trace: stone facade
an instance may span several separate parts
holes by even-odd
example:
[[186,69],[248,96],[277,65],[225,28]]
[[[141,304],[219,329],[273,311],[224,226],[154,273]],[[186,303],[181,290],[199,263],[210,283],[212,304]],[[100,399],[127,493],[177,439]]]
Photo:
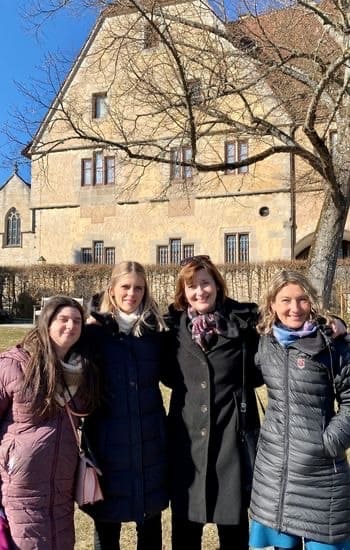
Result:
[[[313,188],[302,188],[298,174],[303,174],[303,167],[286,154],[275,155],[243,171],[192,174],[190,178],[172,179],[172,166],[165,163],[133,161],[120,151],[92,145],[91,141],[79,139],[59,113],[59,102],[63,102],[66,111],[70,109],[74,120],[95,135],[111,136],[118,131],[108,115],[97,119],[92,113],[92,103],[99,94],[108,94],[109,108],[114,108],[114,123],[118,119],[129,132],[133,119],[138,139],[150,140],[155,134],[160,142],[175,128],[163,128],[156,114],[144,127],[135,121],[132,109],[142,109],[139,96],[125,93],[121,102],[120,88],[128,83],[128,64],[131,52],[123,58],[119,50],[117,83],[113,78],[115,50],[105,49],[101,55],[101,44],[104,48],[111,30],[119,28],[131,14],[106,18],[98,22],[66,80],[59,97],[40,128],[29,152],[32,162],[32,179],[30,187],[16,173],[0,190],[0,207],[3,239],[0,255],[0,263],[10,265],[35,263],[40,258],[49,263],[69,264],[92,260],[109,263],[132,259],[148,264],[177,259],[187,253],[209,253],[215,263],[224,263],[232,253],[236,260],[259,262],[290,259],[309,245],[316,225],[322,198],[321,181]],[[250,153],[257,153],[271,138],[265,138],[261,144],[248,136],[231,134],[223,125],[222,130],[199,140],[197,158],[220,162],[225,158],[225,143],[245,141]],[[107,159],[112,159],[113,181],[106,181],[101,185],[83,184],[83,167],[95,172],[98,155],[103,158],[105,179],[107,170]],[[21,241],[12,247],[6,243],[7,219],[10,208],[15,208],[21,216]],[[154,53],[135,52],[142,63],[151,63]],[[269,96],[260,107],[262,111],[272,107],[274,99]],[[228,109],[237,110],[241,106],[228,103]],[[279,112],[280,117],[288,124],[288,115]],[[48,150],[48,145],[56,141],[56,145]],[[174,145],[183,144],[174,138]],[[346,226],[350,232],[350,219]]]

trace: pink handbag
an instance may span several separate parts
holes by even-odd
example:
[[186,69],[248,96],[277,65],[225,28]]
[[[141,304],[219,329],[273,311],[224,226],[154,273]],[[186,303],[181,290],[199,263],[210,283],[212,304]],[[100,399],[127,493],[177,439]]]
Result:
[[79,436],[73,420],[72,415],[81,416],[71,410],[66,402],[65,407],[71,423],[73,431],[75,435],[79,452],[79,462],[76,475],[75,484],[75,500],[79,506],[90,504],[103,500],[103,496],[98,477],[98,475],[102,476],[102,473],[92,460],[86,456],[84,451],[81,447]]
[[10,532],[8,523],[6,519],[0,516],[0,550],[10,550],[12,547]]

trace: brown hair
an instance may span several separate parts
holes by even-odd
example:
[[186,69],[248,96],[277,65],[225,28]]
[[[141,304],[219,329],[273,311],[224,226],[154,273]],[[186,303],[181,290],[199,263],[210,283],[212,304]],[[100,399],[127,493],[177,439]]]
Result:
[[183,311],[187,309],[188,303],[185,294],[185,284],[191,284],[195,273],[201,270],[206,270],[211,275],[215,282],[217,289],[217,302],[222,304],[228,294],[226,284],[223,277],[216,267],[212,262],[208,256],[196,256],[189,259],[181,269],[176,282],[174,305],[177,310]]
[[272,311],[271,305],[275,300],[277,295],[283,287],[289,284],[294,284],[299,286],[304,291],[310,302],[311,307],[310,318],[314,319],[322,314],[316,290],[305,276],[300,272],[288,270],[281,270],[272,277],[266,290],[259,307],[260,317],[257,327],[257,331],[261,334],[268,334],[272,332],[272,326],[276,319],[276,314]]
[[63,381],[62,366],[57,356],[49,334],[49,328],[56,314],[64,307],[71,307],[77,310],[81,315],[82,325],[81,335],[70,351],[75,351],[81,355],[83,367],[83,387],[88,409],[92,409],[97,403],[98,395],[97,370],[84,337],[84,309],[75,299],[65,296],[55,296],[46,302],[38,319],[37,325],[25,335],[21,343],[23,349],[29,353],[29,360],[24,373],[23,395],[30,396],[31,412],[44,416],[51,416],[57,412],[58,406],[56,399],[57,385]]

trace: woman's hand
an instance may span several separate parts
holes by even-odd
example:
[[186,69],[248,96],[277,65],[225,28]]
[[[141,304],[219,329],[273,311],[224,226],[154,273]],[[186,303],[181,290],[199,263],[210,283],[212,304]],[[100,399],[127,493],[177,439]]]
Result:
[[331,321],[330,326],[332,330],[332,335],[331,333],[332,338],[337,338],[338,336],[342,336],[346,334],[347,332],[347,328],[345,324],[341,319],[333,316]]

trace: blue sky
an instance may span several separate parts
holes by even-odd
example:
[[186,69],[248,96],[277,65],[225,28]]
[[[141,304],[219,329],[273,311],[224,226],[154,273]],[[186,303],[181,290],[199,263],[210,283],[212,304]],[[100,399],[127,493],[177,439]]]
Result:
[[[35,86],[35,80],[43,78],[42,68],[45,61],[45,56],[51,53],[61,52],[66,58],[73,59],[83,44],[95,20],[95,14],[91,12],[86,12],[80,17],[64,10],[52,20],[45,23],[37,36],[32,24],[23,15],[23,7],[30,5],[31,0],[1,0],[0,45],[0,72],[1,76],[0,93],[0,187],[13,173],[14,162],[6,157],[20,154],[21,146],[9,141],[4,132],[5,125],[17,126],[14,115],[17,111],[21,112],[30,107],[30,101],[17,89],[15,81],[26,87]],[[30,175],[28,168],[20,163],[18,169],[20,175],[29,181]],[[52,100],[48,96],[45,101]]]

